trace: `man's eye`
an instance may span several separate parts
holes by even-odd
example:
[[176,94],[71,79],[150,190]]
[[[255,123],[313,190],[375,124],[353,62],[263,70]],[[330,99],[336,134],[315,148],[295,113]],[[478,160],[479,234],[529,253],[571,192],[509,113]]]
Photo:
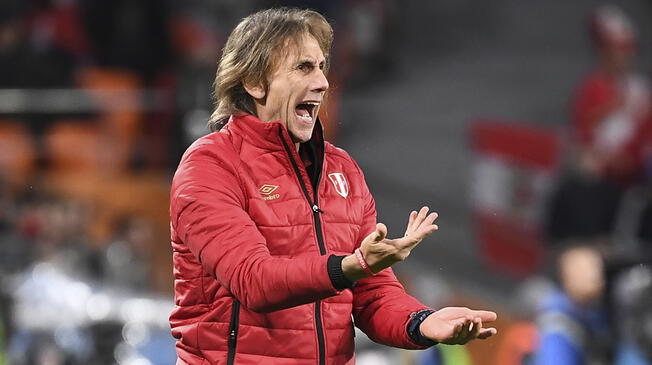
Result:
[[313,66],[309,64],[307,64],[303,63],[305,64],[301,64],[296,68],[301,71],[307,72],[311,70],[312,70]]

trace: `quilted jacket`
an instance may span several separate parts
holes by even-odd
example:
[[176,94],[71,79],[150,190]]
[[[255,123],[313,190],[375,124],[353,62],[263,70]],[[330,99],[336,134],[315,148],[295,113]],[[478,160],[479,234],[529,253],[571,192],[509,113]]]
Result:
[[310,143],[316,152],[313,167],[318,171],[317,184],[312,183],[303,161],[283,124],[279,122],[264,123],[249,114],[231,118],[224,128],[199,139],[186,151],[173,179],[170,208],[176,306],[170,317],[173,336],[177,339],[178,364],[354,364],[354,323],[373,340],[387,345],[406,348],[420,348],[405,332],[411,313],[427,307],[405,293],[390,268],[357,283],[350,289],[339,290],[334,287],[326,267],[329,255],[350,255],[365,236],[373,231],[376,221],[375,204],[359,167],[345,151],[323,141],[321,126],[317,125]]

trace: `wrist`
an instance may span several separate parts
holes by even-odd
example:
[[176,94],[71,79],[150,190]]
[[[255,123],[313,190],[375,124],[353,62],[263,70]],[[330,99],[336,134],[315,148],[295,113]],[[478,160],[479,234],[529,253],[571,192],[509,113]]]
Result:
[[338,290],[350,289],[354,286],[354,282],[348,279],[344,274],[341,263],[345,256],[331,255],[328,259],[327,264],[327,268],[329,277],[334,287]]
[[371,269],[366,261],[366,260],[360,248],[358,248],[353,252],[356,257],[360,266],[366,274],[370,277],[375,275],[375,274]]
[[437,344],[438,342],[430,339],[423,335],[421,331],[421,326],[425,319],[435,311],[431,309],[425,309],[414,313],[410,315],[411,319],[408,323],[407,330],[408,335],[412,341],[416,344],[424,347],[428,347]]
[[359,263],[354,253],[345,257],[344,258],[341,263],[343,273],[346,278],[354,282],[363,279],[370,276],[365,273],[365,272]]

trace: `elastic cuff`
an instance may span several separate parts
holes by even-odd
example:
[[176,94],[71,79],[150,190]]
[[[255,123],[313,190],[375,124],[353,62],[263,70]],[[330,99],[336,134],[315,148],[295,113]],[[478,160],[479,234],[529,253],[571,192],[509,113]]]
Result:
[[347,256],[330,255],[327,261],[327,269],[329,277],[334,287],[339,290],[349,289],[353,287],[354,283],[345,277],[341,266],[342,260]]
[[419,346],[428,347],[438,344],[438,342],[432,340],[425,337],[421,334],[420,328],[420,324],[431,314],[435,312],[434,310],[430,309],[426,309],[410,314],[411,319],[408,323],[407,330],[408,335],[413,342]]

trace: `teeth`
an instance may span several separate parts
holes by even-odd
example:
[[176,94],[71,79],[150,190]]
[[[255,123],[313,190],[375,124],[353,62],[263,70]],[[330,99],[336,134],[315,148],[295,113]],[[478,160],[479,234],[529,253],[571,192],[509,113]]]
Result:
[[309,114],[310,115],[304,116],[297,114],[297,118],[298,117],[306,122],[310,122],[310,124],[313,120],[313,116],[316,110],[316,109],[320,104],[320,102],[310,101],[306,101],[299,104],[300,105],[308,105],[313,107],[308,110]]
[[297,114],[297,117],[306,122],[312,122],[312,117],[310,116],[302,116]]

